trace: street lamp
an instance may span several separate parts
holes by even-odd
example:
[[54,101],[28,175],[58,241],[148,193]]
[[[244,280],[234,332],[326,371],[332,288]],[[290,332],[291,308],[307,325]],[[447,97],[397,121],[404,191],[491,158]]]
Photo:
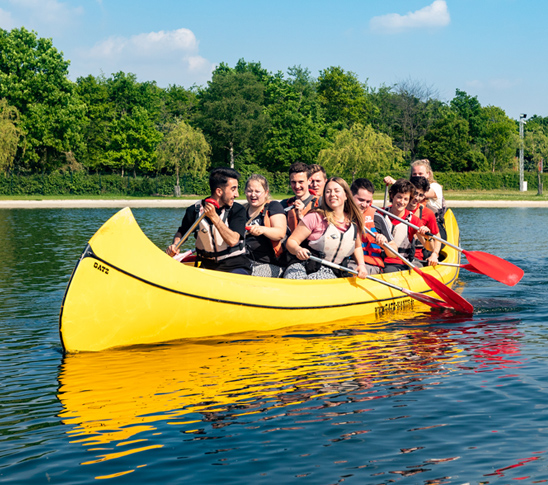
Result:
[[519,125],[520,146],[519,163],[519,191],[527,191],[526,184],[524,181],[524,140],[523,142],[524,136],[524,124],[526,123],[525,118],[528,116],[525,114],[520,114]]

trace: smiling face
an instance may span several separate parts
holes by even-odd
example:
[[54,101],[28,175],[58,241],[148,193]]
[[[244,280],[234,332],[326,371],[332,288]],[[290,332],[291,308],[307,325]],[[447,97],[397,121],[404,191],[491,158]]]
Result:
[[266,192],[263,186],[259,181],[255,180],[250,180],[247,184],[245,189],[245,193],[247,201],[250,207],[258,208],[265,204],[268,196],[268,192]]
[[428,171],[426,166],[422,165],[417,165],[413,167],[412,168],[411,176],[422,177],[427,178],[425,179],[429,180],[429,171]]
[[371,205],[373,201],[373,194],[369,191],[365,189],[361,188],[353,196],[354,201],[362,213],[366,212]]
[[292,173],[289,175],[291,187],[295,195],[299,199],[303,199],[309,196],[308,185],[308,178],[306,172],[298,172],[296,173]]
[[403,213],[407,207],[410,199],[410,195],[409,191],[404,193],[397,193],[392,199],[392,203],[391,212],[396,215]]
[[424,199],[425,198],[424,191],[421,189],[416,189],[414,197],[410,200],[408,204],[407,209],[411,211],[415,211],[419,205]]
[[238,179],[229,178],[227,184],[223,187],[218,187],[216,190],[216,194],[219,199],[220,206],[232,207],[235,199],[239,196],[238,189]]
[[343,209],[347,198],[344,188],[335,181],[330,181],[325,188],[325,192],[324,194],[327,205],[334,211],[338,208],[342,207]]

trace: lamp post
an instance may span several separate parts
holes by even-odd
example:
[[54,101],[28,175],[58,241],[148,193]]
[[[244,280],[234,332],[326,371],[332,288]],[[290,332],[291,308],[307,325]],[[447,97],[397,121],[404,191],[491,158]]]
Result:
[[520,114],[519,125],[520,146],[519,159],[519,191],[526,191],[526,187],[524,181],[524,140],[523,142],[524,136],[524,124],[526,123],[525,118],[528,116],[525,114]]

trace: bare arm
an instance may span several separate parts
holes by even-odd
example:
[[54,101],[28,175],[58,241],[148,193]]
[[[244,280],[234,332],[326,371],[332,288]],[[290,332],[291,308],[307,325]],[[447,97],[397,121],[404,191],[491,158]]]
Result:
[[311,230],[306,227],[301,221],[286,242],[286,247],[289,252],[294,255],[301,260],[305,260],[309,258],[310,254],[308,250],[300,246],[302,242],[306,240],[310,236]]
[[210,219],[212,223],[219,232],[224,241],[231,247],[235,246],[239,243],[240,239],[240,234],[232,230],[222,221],[217,213],[214,205],[206,202],[204,209],[205,216]]
[[264,235],[273,241],[278,241],[282,240],[286,233],[287,227],[287,217],[283,214],[276,214],[271,216],[270,220],[271,220],[272,227],[261,226],[257,225],[252,225],[248,230],[249,234],[256,236]]

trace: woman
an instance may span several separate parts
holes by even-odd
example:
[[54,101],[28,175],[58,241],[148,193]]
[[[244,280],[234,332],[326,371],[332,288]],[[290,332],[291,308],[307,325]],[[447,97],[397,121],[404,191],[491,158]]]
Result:
[[283,271],[278,262],[278,258],[281,253],[281,241],[286,233],[287,225],[286,218],[283,208],[279,202],[269,200],[270,196],[268,182],[264,176],[257,174],[252,174],[245,184],[245,193],[247,201],[247,217],[245,242],[248,256],[252,262],[252,275],[266,277],[280,277]]
[[293,279],[330,279],[345,275],[323,265],[308,261],[311,254],[331,262],[341,264],[347,258],[353,255],[358,266],[358,278],[365,278],[367,274],[361,242],[361,235],[363,231],[363,222],[360,211],[354,201],[347,183],[341,177],[331,177],[325,185],[322,200],[321,208],[304,216],[286,242],[286,249],[302,261],[289,265],[284,274],[284,278]]

